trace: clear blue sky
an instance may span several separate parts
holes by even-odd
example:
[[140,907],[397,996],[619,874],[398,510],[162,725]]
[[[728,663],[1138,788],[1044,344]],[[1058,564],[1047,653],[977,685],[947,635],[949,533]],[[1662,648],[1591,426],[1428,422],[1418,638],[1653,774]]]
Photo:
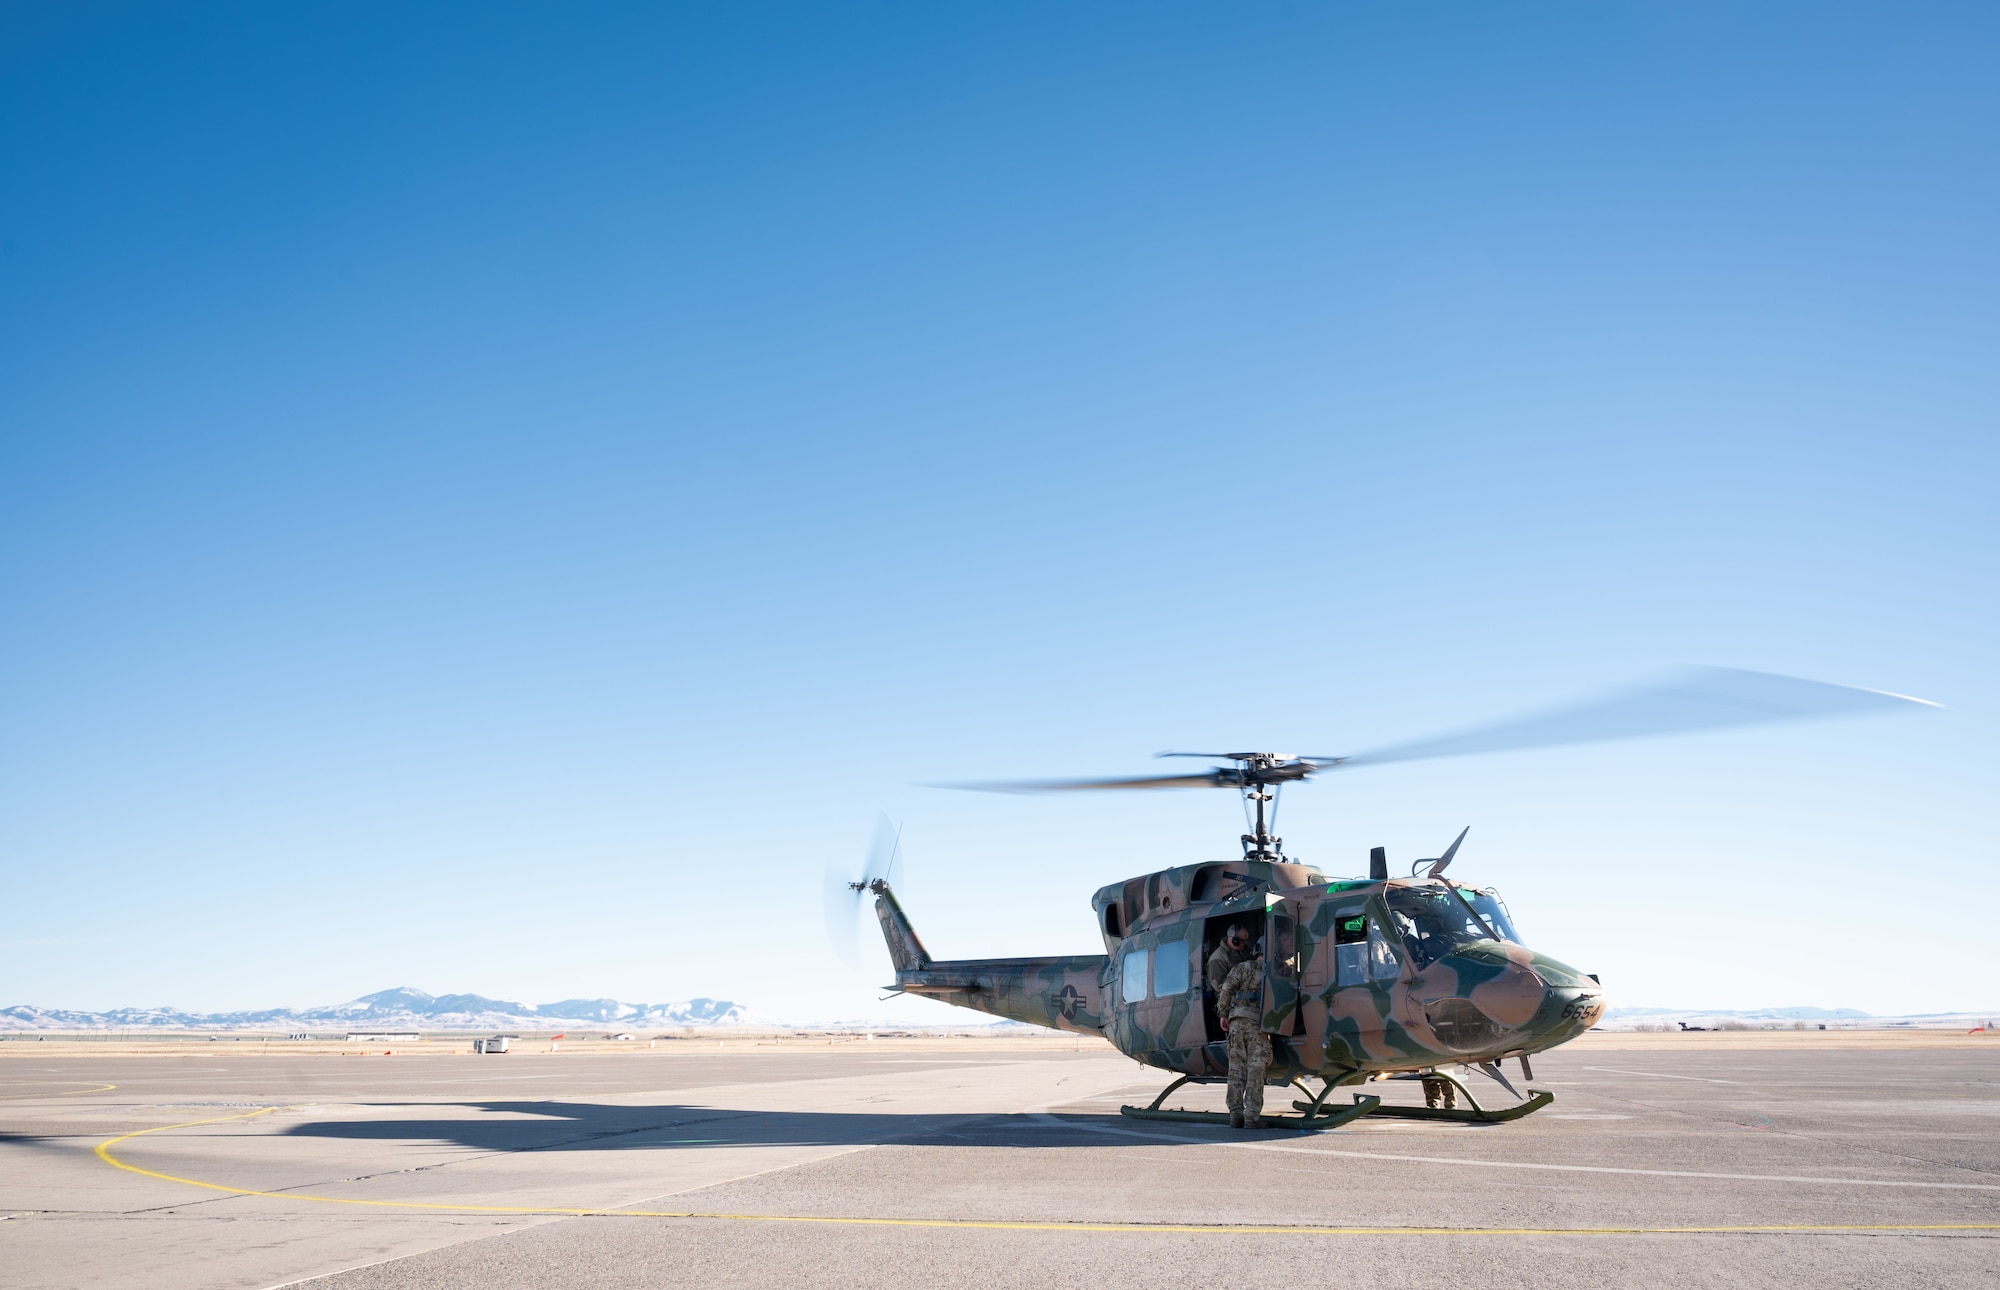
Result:
[[1225,744],[1335,753],[1448,729],[1688,662],[1756,668],[1924,695],[1950,712],[1360,770],[1290,794],[1280,828],[1295,854],[1349,873],[1380,843],[1400,865],[1473,826],[1456,872],[1500,887],[1531,942],[1602,977],[1623,1004],[1996,1007],[1996,395],[2000,395],[2000,9],[1946,4],[464,6],[31,5],[0,16],[0,1004],[221,1008],[324,1003],[395,984],[523,999],[727,997],[798,1019],[874,1013],[887,956],[840,969],[820,931],[822,865],[861,858],[879,810],[906,822],[911,912],[941,956],[1094,951],[1087,897],[1099,884],[1236,850],[1238,803],[1215,792],[1050,800],[936,792],[921,781],[1148,772],[1154,749]]

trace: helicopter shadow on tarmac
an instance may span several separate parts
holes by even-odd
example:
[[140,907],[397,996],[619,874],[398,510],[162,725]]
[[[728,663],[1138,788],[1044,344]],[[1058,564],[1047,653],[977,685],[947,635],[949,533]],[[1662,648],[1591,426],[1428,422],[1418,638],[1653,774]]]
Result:
[[[319,1120],[290,1126],[282,1136],[358,1141],[447,1143],[479,1151],[619,1151],[743,1147],[846,1145],[896,1142],[906,1145],[1038,1147],[1130,1146],[1130,1140],[1028,1113],[876,1113],[837,1111],[761,1111],[678,1105],[626,1106],[571,1102],[499,1101],[455,1104],[475,1113],[462,1117],[412,1118],[396,1115],[370,1119]],[[1069,1115],[1065,1118],[1095,1125],[1120,1123],[1118,1115]]]

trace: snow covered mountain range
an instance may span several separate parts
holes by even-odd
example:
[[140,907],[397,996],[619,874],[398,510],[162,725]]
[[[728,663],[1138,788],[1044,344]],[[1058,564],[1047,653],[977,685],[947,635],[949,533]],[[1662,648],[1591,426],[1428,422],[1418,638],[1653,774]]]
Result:
[[0,1009],[0,1030],[340,1030],[548,1030],[578,1024],[627,1030],[699,1027],[783,1027],[785,1023],[730,1001],[701,998],[667,1004],[630,1004],[611,999],[569,999],[535,1006],[469,994],[432,995],[409,987],[398,987],[332,1006],[209,1014],[167,1008],[126,1008],[103,1012],[50,1009],[22,1005]]

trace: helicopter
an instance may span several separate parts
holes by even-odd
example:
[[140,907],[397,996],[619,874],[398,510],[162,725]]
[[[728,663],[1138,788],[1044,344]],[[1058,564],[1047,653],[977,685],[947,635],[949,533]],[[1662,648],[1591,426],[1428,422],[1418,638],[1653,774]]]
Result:
[[[1386,849],[1372,848],[1367,876],[1336,877],[1289,857],[1274,830],[1280,792],[1320,775],[1383,763],[1939,705],[1904,695],[1734,669],[1696,668],[1598,699],[1444,736],[1340,757],[1257,751],[1157,754],[1222,762],[1199,772],[1126,778],[987,782],[939,786],[1014,793],[1211,788],[1238,791],[1251,821],[1236,856],[1167,868],[1102,887],[1090,899],[1104,954],[942,961],[930,955],[890,884],[901,841],[882,839],[858,880],[829,871],[829,927],[838,927],[841,901],[875,897],[875,910],[896,976],[888,989],[1051,1029],[1097,1035],[1140,1063],[1178,1075],[1148,1106],[1120,1108],[1132,1117],[1226,1123],[1220,1112],[1164,1108],[1167,1097],[1186,1083],[1220,1083],[1227,1075],[1226,1041],[1203,967],[1234,925],[1249,929],[1264,965],[1262,1029],[1272,1042],[1267,1084],[1296,1086],[1295,1116],[1265,1116],[1283,1127],[1327,1130],[1368,1114],[1492,1123],[1520,1118],[1553,1103],[1553,1093],[1533,1087],[1532,1057],[1583,1035],[1603,1018],[1607,997],[1599,978],[1525,945],[1499,892],[1445,876],[1470,831],[1469,825],[1436,857],[1418,860],[1405,877],[1391,877]],[[1395,1079],[1422,1081],[1423,1106],[1385,1102],[1379,1094],[1355,1091],[1349,1104],[1328,1101],[1335,1091]],[[1465,1082],[1475,1070],[1508,1092],[1512,1104],[1483,1104]],[[1502,1067],[1516,1062],[1524,1083],[1517,1089]]]

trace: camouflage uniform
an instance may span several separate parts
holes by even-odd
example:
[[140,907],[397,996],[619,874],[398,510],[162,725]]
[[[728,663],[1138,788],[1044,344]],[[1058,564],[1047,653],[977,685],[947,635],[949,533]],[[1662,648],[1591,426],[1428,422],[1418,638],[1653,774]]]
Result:
[[1265,1075],[1272,1058],[1269,1038],[1261,1029],[1263,1006],[1263,959],[1250,958],[1231,968],[1218,991],[1218,1010],[1230,1020],[1227,1035],[1228,1067],[1228,1101],[1232,1123],[1261,1121]]
[[[1225,937],[1206,961],[1205,975],[1208,995],[1211,1002],[1217,1002],[1222,985],[1233,968],[1253,955],[1253,950],[1248,946],[1241,952],[1230,949]],[[1233,1116],[1242,1110],[1241,1088],[1233,1082],[1228,1086],[1227,1108]],[[1218,1017],[1226,1016],[1218,1002]]]
[[1219,992],[1224,981],[1231,969],[1252,956],[1253,951],[1247,946],[1241,953],[1231,950],[1225,939],[1209,957],[1206,964],[1206,981],[1211,994]]

